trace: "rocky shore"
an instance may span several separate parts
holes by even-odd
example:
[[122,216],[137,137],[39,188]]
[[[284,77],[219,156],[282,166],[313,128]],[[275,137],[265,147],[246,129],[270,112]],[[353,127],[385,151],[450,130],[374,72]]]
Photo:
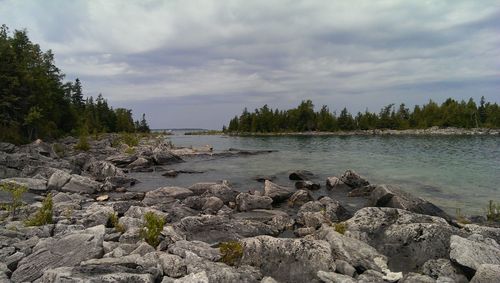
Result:
[[[202,156],[224,158],[268,153],[233,149],[215,153],[210,146],[199,148],[178,148],[159,137],[144,138],[134,147],[118,144],[113,134],[96,141],[90,141],[90,150],[85,152],[74,150],[77,139],[67,138],[52,144],[39,141],[23,146],[0,143],[0,184],[16,183],[26,187],[25,204],[15,216],[9,210],[0,210],[0,282],[301,282],[500,282],[500,229],[498,223],[464,224],[476,219],[456,219],[431,203],[389,184],[373,184],[352,170],[318,183],[313,172],[301,170],[290,173],[289,178],[295,181],[295,188],[280,186],[264,175],[259,177],[260,189],[243,192],[226,181],[199,183],[186,187],[168,187],[154,188],[144,193],[131,190],[138,181],[128,176],[129,172],[149,172],[155,170],[175,171],[175,165],[187,158]],[[30,227],[24,220],[31,218],[40,210],[47,196],[51,196],[52,223]],[[363,200],[365,206],[355,210],[333,198],[333,192]],[[3,193],[0,200],[8,205],[9,196]]]

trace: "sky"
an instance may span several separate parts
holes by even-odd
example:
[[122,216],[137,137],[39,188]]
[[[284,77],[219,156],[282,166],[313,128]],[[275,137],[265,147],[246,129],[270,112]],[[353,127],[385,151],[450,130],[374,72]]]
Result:
[[86,95],[103,94],[112,106],[131,108],[138,119],[145,112],[151,128],[196,128],[219,129],[246,106],[251,110],[266,104],[273,108],[285,109],[295,107],[303,100],[311,99],[318,109],[324,104],[337,113],[345,106],[353,113],[367,109],[376,112],[389,103],[412,105],[425,103],[432,99],[440,103],[447,98],[466,99],[473,97],[477,102],[482,95],[489,101],[500,103],[500,2],[496,0],[467,1],[459,0],[400,0],[301,1],[247,0],[181,1],[63,0],[0,0],[0,24],[5,24],[11,29],[27,29],[30,38],[44,50],[51,49],[55,54],[56,64],[70,81],[80,77]]

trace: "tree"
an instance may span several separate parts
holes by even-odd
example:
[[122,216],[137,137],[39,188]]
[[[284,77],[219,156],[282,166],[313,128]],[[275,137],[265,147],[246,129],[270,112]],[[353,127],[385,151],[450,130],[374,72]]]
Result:
[[136,123],[136,131],[144,133],[149,133],[150,131],[150,130],[149,126],[145,117],[145,113],[143,113],[142,116],[142,118],[140,122],[138,120]]

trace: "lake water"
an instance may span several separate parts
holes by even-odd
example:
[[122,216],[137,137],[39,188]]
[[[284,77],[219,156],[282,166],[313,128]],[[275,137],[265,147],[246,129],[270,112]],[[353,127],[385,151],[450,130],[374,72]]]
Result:
[[209,159],[193,159],[174,167],[204,171],[204,174],[182,174],[175,178],[166,178],[159,175],[144,186],[173,185],[187,186],[195,182],[228,179],[238,190],[261,189],[263,185],[253,180],[255,175],[275,175],[277,184],[293,186],[287,177],[289,171],[300,169],[312,171],[323,184],[327,176],[339,176],[347,169],[353,169],[374,184],[390,183],[399,185],[405,190],[433,202],[453,215],[458,207],[463,213],[474,214],[483,214],[489,200],[500,201],[500,138],[491,136],[368,136],[255,137],[197,136],[188,136],[177,134],[168,138],[177,146],[192,146],[212,145],[216,151],[224,150],[230,148],[264,150],[277,150],[272,153],[253,156]]

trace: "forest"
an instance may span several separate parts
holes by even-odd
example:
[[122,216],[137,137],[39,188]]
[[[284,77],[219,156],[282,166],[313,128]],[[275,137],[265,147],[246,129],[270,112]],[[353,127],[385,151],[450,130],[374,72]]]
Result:
[[344,107],[340,114],[331,111],[324,104],[319,111],[315,111],[313,102],[309,100],[302,101],[297,108],[286,110],[272,109],[266,105],[249,113],[246,107],[240,116],[236,116],[230,120],[229,125],[223,127],[223,132],[236,133],[263,133],[321,131],[341,131],[387,129],[403,130],[408,129],[422,129],[435,126],[442,127],[473,128],[500,128],[500,108],[498,104],[488,102],[482,97],[478,106],[472,98],[467,101],[459,101],[449,98],[440,105],[431,100],[422,106],[416,105],[412,110],[402,103],[398,108],[393,104],[389,104],[381,109],[379,113],[374,113],[367,110],[363,113],[359,112],[354,116]]
[[65,76],[55,64],[54,55],[51,50],[43,52],[38,44],[33,43],[29,38],[26,30],[16,30],[11,33],[6,25],[1,25],[0,30],[0,140],[17,144],[26,143],[38,138],[47,139],[53,139],[67,135],[77,136],[109,132],[149,132],[149,127],[143,113],[141,121],[134,121],[132,117],[132,111],[128,109],[110,107],[106,99],[100,94],[95,98],[84,94],[82,83],[78,78],[73,81],[64,81]]

